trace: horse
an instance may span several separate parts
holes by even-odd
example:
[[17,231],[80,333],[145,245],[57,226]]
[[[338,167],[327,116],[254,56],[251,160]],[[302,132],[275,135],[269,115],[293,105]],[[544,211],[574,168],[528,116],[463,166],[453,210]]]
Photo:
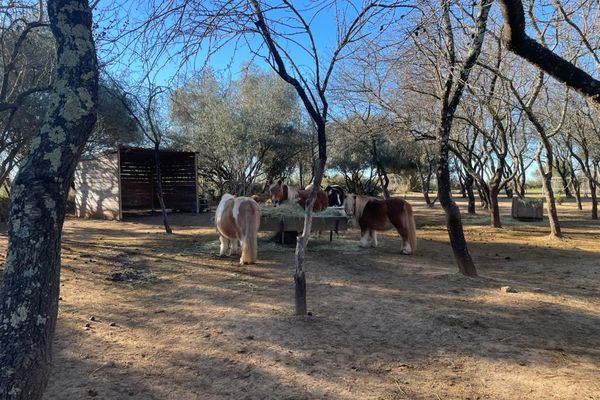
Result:
[[257,257],[257,234],[260,222],[260,211],[256,202],[252,199],[248,197],[235,197],[228,193],[223,195],[216,211],[215,219],[216,227],[220,237],[220,256],[239,254],[239,245],[238,241],[241,242],[241,250],[240,265],[256,263]]
[[269,187],[269,192],[271,200],[273,206],[276,206],[284,202],[293,200],[297,199],[298,195],[298,189],[283,183],[281,179],[274,183]]
[[345,194],[343,189],[338,185],[329,185],[324,189],[328,197],[329,206],[339,206],[337,207],[343,206],[345,198]]
[[[272,184],[269,189],[272,205],[276,206],[286,201],[295,202],[304,209],[312,188],[312,184],[308,186],[303,190],[300,190],[294,187],[284,184],[282,180],[278,180],[277,183]],[[313,211],[318,212],[327,208],[328,204],[328,199],[327,194],[320,187],[317,191],[317,195],[313,207]]]
[[376,231],[381,231],[395,228],[403,240],[402,254],[410,255],[416,248],[416,227],[412,207],[406,200],[396,197],[388,199],[383,199],[362,195],[349,194],[346,198],[344,205],[345,212],[357,222],[361,230],[361,234],[360,247],[377,247],[378,244],[376,235]]
[[[322,211],[327,208],[329,204],[328,199],[326,192],[322,189],[318,188],[316,193],[316,197],[313,206],[313,211],[316,212]],[[304,209],[309,196],[314,187],[312,183],[303,190],[298,191],[298,198],[299,196],[298,204]]]

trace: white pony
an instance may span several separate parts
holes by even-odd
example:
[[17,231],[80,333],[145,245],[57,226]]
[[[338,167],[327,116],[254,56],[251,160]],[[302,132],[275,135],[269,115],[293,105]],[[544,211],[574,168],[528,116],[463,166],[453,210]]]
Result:
[[215,218],[216,227],[220,237],[220,256],[239,254],[239,242],[241,242],[241,253],[240,264],[251,264],[256,262],[257,256],[257,234],[260,222],[260,211],[258,205],[252,198],[246,197],[235,197],[228,193],[224,194],[217,208]]

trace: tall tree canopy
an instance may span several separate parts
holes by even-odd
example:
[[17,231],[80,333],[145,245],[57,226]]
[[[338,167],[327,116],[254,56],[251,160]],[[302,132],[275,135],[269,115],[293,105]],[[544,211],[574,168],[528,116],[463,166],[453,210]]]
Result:
[[223,80],[213,71],[207,71],[198,78],[173,92],[171,103],[171,114],[174,123],[175,141],[180,147],[199,152],[199,167],[202,177],[216,186],[219,191],[228,191],[243,194],[249,191],[254,182],[272,179],[290,172],[288,167],[296,165],[301,151],[306,148],[307,137],[303,129],[297,96],[293,89],[274,74],[262,72],[250,65],[237,80]]

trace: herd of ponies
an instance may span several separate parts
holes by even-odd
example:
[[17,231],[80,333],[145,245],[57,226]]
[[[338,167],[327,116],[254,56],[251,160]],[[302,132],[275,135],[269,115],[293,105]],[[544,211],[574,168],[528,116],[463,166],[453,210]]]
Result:
[[[416,248],[416,227],[412,207],[405,199],[397,197],[386,199],[363,195],[350,194],[346,195],[341,187],[336,185],[330,185],[323,190],[319,187],[312,211],[318,212],[330,207],[343,207],[346,214],[352,218],[361,231],[360,247],[377,247],[378,243],[376,232],[395,229],[401,237],[403,241],[401,253],[407,255],[412,253]],[[260,224],[260,209],[256,200],[250,197],[237,197],[228,193],[223,195],[217,208],[215,218],[216,227],[220,237],[220,256],[228,256],[241,254],[240,261],[242,265],[255,263],[257,259],[257,237]],[[296,203],[304,209],[310,193],[313,189],[312,184],[302,190],[285,184],[281,179],[269,186],[270,203],[275,207],[283,203]]]

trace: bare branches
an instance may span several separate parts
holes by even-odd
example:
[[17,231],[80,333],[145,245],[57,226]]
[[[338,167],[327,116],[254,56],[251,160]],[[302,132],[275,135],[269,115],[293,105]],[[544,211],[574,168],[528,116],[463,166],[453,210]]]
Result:
[[504,19],[504,42],[509,49],[575,90],[591,101],[600,114],[600,81],[590,75],[529,37],[525,31],[525,20],[522,1],[518,0],[498,0]]

